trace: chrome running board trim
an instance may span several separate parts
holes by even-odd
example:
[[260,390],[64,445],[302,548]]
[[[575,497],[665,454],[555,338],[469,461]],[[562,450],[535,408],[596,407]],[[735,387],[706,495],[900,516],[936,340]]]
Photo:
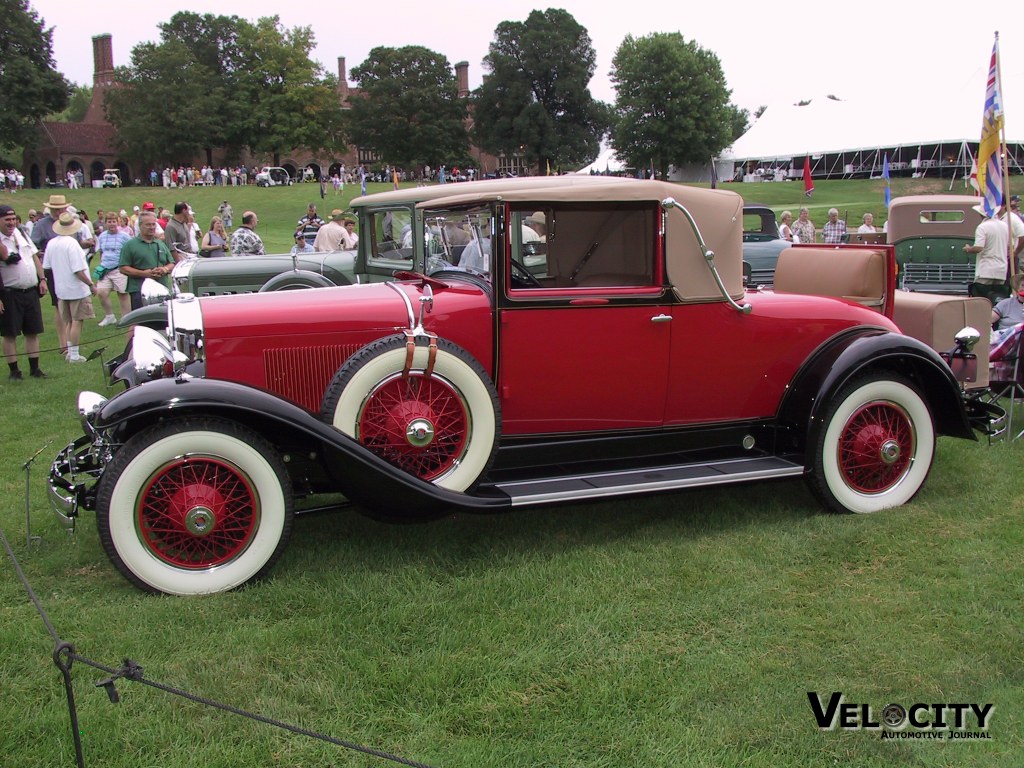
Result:
[[798,477],[804,474],[804,466],[776,457],[762,456],[714,462],[661,466],[649,468],[495,483],[494,487],[509,495],[513,507],[666,491],[689,488],[747,482],[773,478]]

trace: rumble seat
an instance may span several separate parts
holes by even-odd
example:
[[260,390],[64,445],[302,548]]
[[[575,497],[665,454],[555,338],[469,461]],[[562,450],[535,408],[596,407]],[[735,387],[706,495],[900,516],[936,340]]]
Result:
[[839,297],[881,310],[885,300],[886,276],[886,260],[884,252],[875,250],[824,248],[787,248],[780,253],[774,277],[774,290],[778,293],[796,293],[800,294]]

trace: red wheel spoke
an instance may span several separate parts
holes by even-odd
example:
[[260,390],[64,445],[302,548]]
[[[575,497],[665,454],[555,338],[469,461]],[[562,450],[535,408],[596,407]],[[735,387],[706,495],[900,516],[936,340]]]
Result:
[[177,460],[162,468],[151,480],[141,495],[137,513],[137,523],[140,533],[153,555],[172,565],[184,568],[209,568],[229,562],[244,552],[255,534],[258,523],[258,512],[255,493],[248,480],[237,468],[217,459],[192,457]]
[[[369,397],[359,420],[359,440],[378,455],[404,470],[428,481],[448,472],[463,455],[467,443],[468,421],[462,397],[448,382],[436,376],[426,378],[414,373],[407,378],[395,377],[382,383]],[[409,438],[409,428],[429,425],[433,435],[421,444]]]
[[844,429],[838,445],[839,465],[852,488],[864,493],[879,493],[889,490],[905,476],[911,466],[915,443],[913,427],[907,414],[894,404],[886,402],[874,402],[863,406],[851,416]]

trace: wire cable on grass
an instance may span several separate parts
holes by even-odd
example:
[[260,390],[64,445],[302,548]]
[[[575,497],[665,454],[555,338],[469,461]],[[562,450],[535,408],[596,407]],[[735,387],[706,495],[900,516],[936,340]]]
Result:
[[144,677],[143,667],[127,658],[120,667],[110,667],[78,654],[72,644],[63,640],[50,620],[42,604],[24,573],[1,526],[0,539],[14,567],[16,575],[54,642],[53,660],[63,676],[76,753],[77,765],[81,768],[85,768],[85,763],[71,674],[72,664],[76,661],[108,674],[107,678],[94,684],[105,689],[112,703],[118,703],[119,698],[115,684],[119,679],[135,682],[217,709],[350,750],[414,768],[432,768],[427,764],[406,759],[381,750],[340,739],[206,698]]

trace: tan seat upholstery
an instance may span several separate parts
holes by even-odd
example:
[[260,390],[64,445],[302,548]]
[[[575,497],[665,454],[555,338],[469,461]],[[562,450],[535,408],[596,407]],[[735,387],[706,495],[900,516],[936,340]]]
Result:
[[884,252],[872,250],[831,248],[788,248],[780,253],[774,277],[775,292],[838,297],[857,302],[870,307],[880,308],[884,305],[886,280],[886,260]]

